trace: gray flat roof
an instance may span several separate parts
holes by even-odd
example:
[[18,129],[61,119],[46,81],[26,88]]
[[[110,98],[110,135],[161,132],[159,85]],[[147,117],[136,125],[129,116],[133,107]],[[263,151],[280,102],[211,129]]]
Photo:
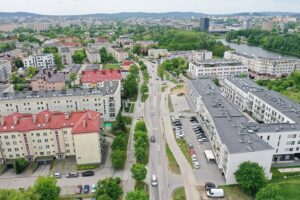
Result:
[[201,98],[212,119],[219,136],[223,144],[225,144],[229,152],[233,154],[236,153],[243,153],[247,152],[269,150],[273,149],[272,147],[259,137],[256,133],[258,126],[257,124],[249,122],[249,121],[239,109],[225,98],[221,93],[220,89],[209,79],[201,79],[197,80],[189,80]]
[[47,98],[55,98],[69,96],[78,96],[95,95],[95,94],[104,96],[105,95],[113,95],[117,90],[119,86],[119,81],[112,81],[111,83],[109,82],[104,82],[104,86],[101,88],[86,89],[80,88],[69,89],[60,91],[40,91],[36,92],[32,91],[21,92],[11,93],[0,93],[0,101],[5,101],[17,99],[26,99]]

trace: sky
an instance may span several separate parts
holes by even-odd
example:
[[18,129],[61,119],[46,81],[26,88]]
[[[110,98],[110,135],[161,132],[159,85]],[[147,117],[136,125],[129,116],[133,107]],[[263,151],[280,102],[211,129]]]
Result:
[[18,12],[16,11],[31,12],[40,14],[57,15],[69,15],[82,14],[105,13],[130,12],[168,12],[173,11],[190,12],[194,12],[212,14],[224,14],[242,12],[274,11],[300,12],[300,0],[0,0],[1,5],[0,8],[0,12]]

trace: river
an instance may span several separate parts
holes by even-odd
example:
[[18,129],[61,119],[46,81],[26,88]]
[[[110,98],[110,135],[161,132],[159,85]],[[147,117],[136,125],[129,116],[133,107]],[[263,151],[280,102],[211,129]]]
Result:
[[229,42],[228,42],[224,39],[222,39],[218,41],[220,41],[225,45],[230,47],[240,53],[246,54],[252,56],[262,57],[271,58],[279,58],[294,59],[298,59],[298,58],[291,56],[278,53],[269,51],[261,48],[259,47],[252,46],[245,44],[240,44]]

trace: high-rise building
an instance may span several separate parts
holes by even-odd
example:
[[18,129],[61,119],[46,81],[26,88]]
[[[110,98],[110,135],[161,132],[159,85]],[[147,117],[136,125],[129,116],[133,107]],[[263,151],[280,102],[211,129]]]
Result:
[[203,31],[208,31],[209,29],[209,23],[210,19],[205,17],[206,18],[201,18],[200,21],[200,30]]

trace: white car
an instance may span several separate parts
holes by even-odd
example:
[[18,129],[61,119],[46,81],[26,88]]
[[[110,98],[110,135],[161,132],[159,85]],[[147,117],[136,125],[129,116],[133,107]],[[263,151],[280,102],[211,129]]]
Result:
[[93,184],[91,186],[91,192],[94,193],[96,192],[96,186],[97,185]]
[[195,162],[197,161],[196,155],[194,153],[192,156],[192,161]]
[[61,173],[57,172],[55,173],[54,174],[53,172],[52,177],[58,178],[61,178],[62,177]]
[[199,161],[195,161],[194,164],[195,169],[199,169],[200,167],[199,163],[197,162]]

